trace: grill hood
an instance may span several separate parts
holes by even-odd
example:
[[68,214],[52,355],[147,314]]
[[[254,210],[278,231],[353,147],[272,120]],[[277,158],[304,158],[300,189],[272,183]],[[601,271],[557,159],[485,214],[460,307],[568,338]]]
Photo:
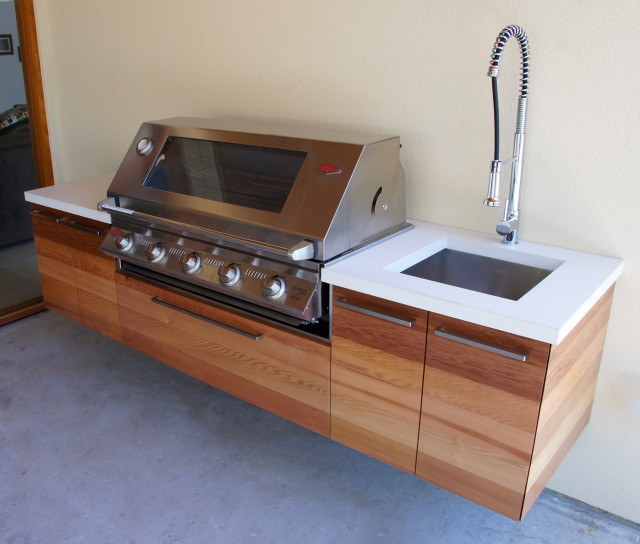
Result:
[[172,118],[142,124],[108,190],[109,199],[101,208],[112,213],[115,225],[119,217],[132,221],[138,220],[188,236],[225,242],[229,245],[293,260],[310,260],[324,262],[408,227],[406,221],[404,176],[399,159],[400,137],[350,132],[188,118]]

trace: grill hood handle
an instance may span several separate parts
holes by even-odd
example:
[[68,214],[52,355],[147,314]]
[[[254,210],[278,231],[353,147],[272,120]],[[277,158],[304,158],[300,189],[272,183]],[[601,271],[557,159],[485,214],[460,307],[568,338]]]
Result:
[[313,241],[303,240],[291,247],[287,248],[241,237],[235,235],[198,227],[180,222],[135,211],[115,205],[113,197],[100,202],[97,207],[101,211],[150,222],[173,229],[177,229],[197,235],[202,235],[233,243],[238,243],[253,249],[271,252],[288,258],[293,261],[300,261],[312,259],[316,256],[316,246]]

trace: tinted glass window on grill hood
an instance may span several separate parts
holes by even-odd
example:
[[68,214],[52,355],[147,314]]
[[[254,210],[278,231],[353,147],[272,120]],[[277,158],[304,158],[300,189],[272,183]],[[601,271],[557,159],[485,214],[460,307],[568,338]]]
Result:
[[214,141],[177,137],[169,137],[143,185],[150,188],[277,213],[281,212],[299,173],[306,156],[307,152]]

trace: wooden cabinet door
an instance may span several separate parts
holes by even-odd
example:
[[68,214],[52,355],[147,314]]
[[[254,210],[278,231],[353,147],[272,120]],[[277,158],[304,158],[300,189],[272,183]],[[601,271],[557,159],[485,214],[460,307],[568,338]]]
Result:
[[146,280],[142,281],[122,272],[116,272],[116,282],[121,321],[123,342],[183,372],[323,435],[329,436],[330,347],[328,343],[305,337],[252,318],[237,314],[195,295],[191,296]]
[[99,247],[110,225],[57,210],[32,204],[31,211],[35,244],[44,302],[47,307],[117,340],[121,339],[114,275],[115,268],[114,260],[101,252]]
[[415,472],[424,364],[427,312],[340,288],[335,288],[333,295],[331,383],[331,438],[364,453],[410,473]]
[[63,212],[39,206],[31,205],[31,212],[36,253],[44,302],[47,307],[77,321],[80,321],[80,310],[76,290],[72,251],[70,245],[70,227],[64,223],[68,215]]
[[416,474],[426,480],[514,519],[520,519],[532,452],[550,348],[548,344],[431,313],[429,318],[423,400]]
[[115,270],[114,259],[104,254],[99,248],[102,241],[109,227],[108,224],[74,216],[70,216],[66,224],[70,227],[69,234],[70,244],[72,248],[72,254],[78,302],[81,318],[83,324],[116,340],[122,341],[114,276]]

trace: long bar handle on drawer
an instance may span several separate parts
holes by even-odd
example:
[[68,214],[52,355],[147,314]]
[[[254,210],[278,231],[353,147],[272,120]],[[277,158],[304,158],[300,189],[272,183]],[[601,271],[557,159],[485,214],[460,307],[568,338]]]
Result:
[[68,217],[58,217],[43,213],[43,212],[37,209],[33,209],[35,210],[30,210],[29,213],[33,216],[43,218],[43,219],[57,223],[61,223],[66,221]]
[[522,362],[526,361],[529,353],[506,349],[504,347],[497,345],[480,341],[469,336],[458,333],[449,332],[442,327],[437,327],[434,331],[435,335],[443,338],[461,343],[466,345],[484,350],[492,353],[502,355]]
[[261,339],[263,335],[261,334],[256,335],[252,333],[234,327],[203,316],[167,302],[158,297],[152,297],[151,302],[179,312],[192,317],[234,333],[238,334],[257,341]]
[[99,236],[104,233],[101,230],[92,228],[93,227],[88,227],[84,225],[76,223],[75,221],[68,221],[67,224],[72,227],[77,229],[80,230]]
[[401,325],[407,327],[412,327],[415,322],[415,318],[407,318],[385,313],[363,306],[349,302],[344,298],[336,299],[336,305],[348,309],[370,316],[378,318]]

